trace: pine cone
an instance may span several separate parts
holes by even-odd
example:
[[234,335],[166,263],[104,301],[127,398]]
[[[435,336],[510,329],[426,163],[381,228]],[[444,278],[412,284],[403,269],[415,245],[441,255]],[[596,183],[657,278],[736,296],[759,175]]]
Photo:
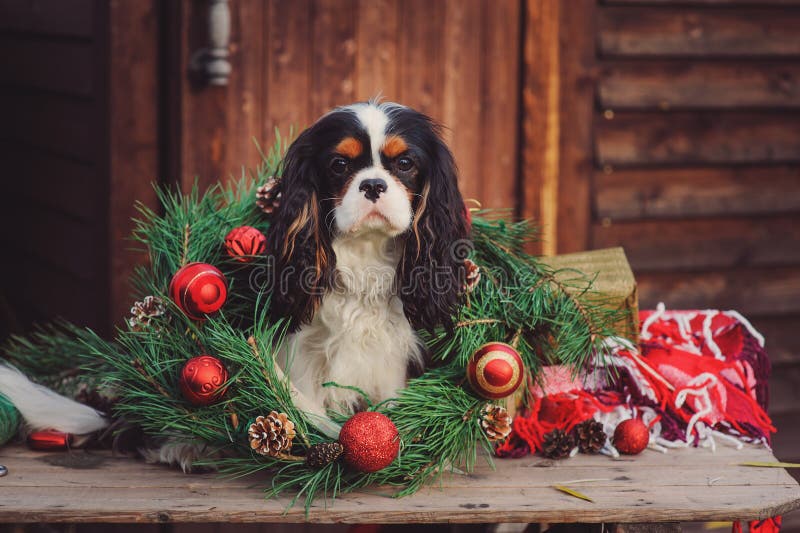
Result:
[[272,411],[268,416],[258,416],[255,421],[250,427],[248,431],[251,449],[262,455],[276,456],[289,449],[292,444],[292,440],[295,436],[294,424],[290,421],[285,413],[279,413]]
[[510,433],[512,428],[512,421],[507,410],[503,407],[491,404],[487,404],[482,410],[480,419],[482,429],[490,442],[501,441],[505,439]]
[[465,259],[464,263],[465,269],[464,291],[468,293],[474,289],[480,281],[481,277],[480,267],[476,263],[469,259]]
[[594,454],[599,452],[603,447],[607,440],[607,436],[603,428],[603,424],[592,419],[589,419],[575,426],[575,435],[580,452]]
[[338,442],[327,442],[314,445],[309,448],[306,457],[306,463],[308,466],[320,468],[325,466],[335,461],[341,456],[344,451],[343,446]]
[[555,429],[545,435],[542,448],[542,453],[545,457],[553,459],[561,459],[569,456],[575,445],[573,436],[559,429]]
[[256,193],[256,204],[261,211],[270,215],[279,205],[279,200],[281,195],[277,190],[277,181],[275,177],[270,177],[264,185],[258,187]]
[[146,296],[142,301],[134,303],[131,309],[131,313],[132,317],[128,320],[130,327],[135,331],[139,331],[151,325],[152,320],[166,315],[166,307],[160,298],[153,296]]

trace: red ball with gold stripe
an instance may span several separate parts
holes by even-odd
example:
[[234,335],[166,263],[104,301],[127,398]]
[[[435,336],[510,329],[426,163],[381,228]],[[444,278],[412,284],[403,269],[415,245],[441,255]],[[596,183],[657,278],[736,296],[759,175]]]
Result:
[[258,256],[264,253],[266,246],[266,238],[264,234],[256,228],[249,226],[239,226],[230,231],[225,238],[225,247],[228,255],[238,261],[247,263],[253,261]]
[[478,348],[471,358],[467,366],[467,378],[472,388],[479,396],[489,399],[500,399],[511,395],[518,389],[522,382],[524,375],[524,367],[522,359],[517,351],[510,345],[500,342],[490,342]]
[[171,281],[169,289],[170,296],[179,308],[190,318],[194,320],[204,320],[206,316],[217,312],[225,303],[227,296],[227,282],[221,271],[212,265],[205,263],[194,262],[186,265],[177,271]]

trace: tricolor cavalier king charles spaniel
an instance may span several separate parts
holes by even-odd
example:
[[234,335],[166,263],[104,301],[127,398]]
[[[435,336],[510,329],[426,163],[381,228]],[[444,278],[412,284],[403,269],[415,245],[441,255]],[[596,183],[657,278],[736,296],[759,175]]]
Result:
[[459,245],[468,237],[464,203],[457,185],[457,170],[451,153],[442,140],[439,126],[422,113],[398,104],[368,102],[335,108],[298,136],[285,155],[277,191],[281,196],[267,238],[274,258],[275,281],[270,310],[273,319],[288,319],[291,333],[280,360],[295,387],[308,399],[307,409],[322,415],[328,409],[343,412],[358,410],[363,401],[360,393],[350,388],[323,385],[329,382],[361,389],[374,403],[393,397],[405,384],[409,371],[423,367],[424,350],[415,330],[450,327],[462,294],[464,267]]

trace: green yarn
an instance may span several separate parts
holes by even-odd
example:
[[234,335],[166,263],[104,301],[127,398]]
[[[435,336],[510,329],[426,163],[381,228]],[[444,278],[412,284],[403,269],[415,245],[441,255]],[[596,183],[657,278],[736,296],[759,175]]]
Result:
[[19,413],[10,401],[2,395],[0,395],[0,447],[16,436],[19,425],[20,418]]

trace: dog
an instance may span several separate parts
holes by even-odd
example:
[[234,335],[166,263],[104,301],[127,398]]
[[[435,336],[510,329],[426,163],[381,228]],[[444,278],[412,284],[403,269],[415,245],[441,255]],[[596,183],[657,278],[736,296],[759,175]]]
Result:
[[[440,126],[424,114],[396,103],[371,101],[335,108],[299,135],[287,150],[277,188],[280,199],[267,236],[274,262],[275,284],[271,299],[270,316],[288,321],[291,334],[278,360],[297,389],[308,399],[307,410],[323,415],[327,409],[347,413],[361,409],[366,396],[373,403],[394,397],[405,385],[409,372],[420,371],[424,363],[424,350],[416,330],[451,326],[461,298],[464,278],[463,260],[458,244],[466,242],[468,232],[464,202],[459,190],[455,160],[442,138]],[[349,387],[324,386],[328,382]]]

